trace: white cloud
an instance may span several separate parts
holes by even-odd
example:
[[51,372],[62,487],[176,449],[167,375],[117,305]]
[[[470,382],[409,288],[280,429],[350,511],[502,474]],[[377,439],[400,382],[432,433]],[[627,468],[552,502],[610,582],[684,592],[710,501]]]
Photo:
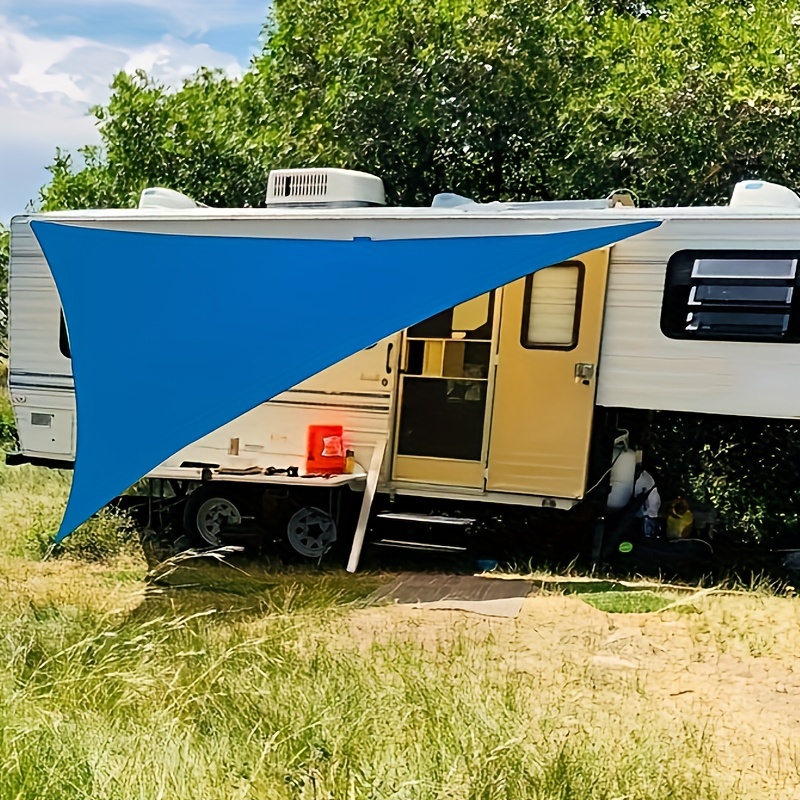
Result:
[[[44,166],[51,162],[56,147],[73,150],[82,145],[96,143],[100,140],[87,111],[92,105],[105,102],[109,95],[109,84],[116,71],[143,69],[162,82],[176,86],[200,66],[219,67],[234,75],[242,74],[242,67],[234,56],[216,51],[206,44],[187,43],[169,34],[157,41],[134,46],[123,46],[75,36],[47,38],[15,25],[0,15],[0,222],[7,222],[9,216],[22,210],[47,178]],[[184,0],[177,0],[173,5],[186,6]]]
[[79,38],[65,38],[60,41],[36,40],[15,29],[5,20],[0,17],[0,53],[4,53],[0,78],[0,88],[16,93],[22,88],[37,94],[63,93],[68,99],[82,101],[86,99],[67,73],[50,71],[53,65],[68,55],[83,43]]
[[[168,14],[181,26],[181,35],[202,35],[215,28],[245,24],[258,26],[264,23],[270,4],[269,0],[209,0],[170,0],[169,4],[161,0],[127,0],[135,5]],[[96,6],[105,4],[109,0],[72,0],[73,5]]]
[[[87,0],[25,0],[25,22],[36,25],[36,17],[47,14],[55,19],[74,17],[90,18],[94,9],[106,10],[115,3],[129,8],[124,13],[130,13],[130,9],[140,9],[142,13],[167,17],[170,21],[169,31],[178,36],[201,36],[211,30],[240,25],[253,26],[254,32],[265,22],[272,0],[166,0]],[[23,0],[0,0],[0,14],[9,13],[19,20],[23,19],[22,11]]]
[[65,37],[61,39],[37,38],[11,26],[4,18],[0,17],[0,53],[5,54],[0,64],[0,87],[22,99],[24,95],[40,98],[52,95],[62,95],[69,101],[85,105],[106,100],[109,81],[116,71],[143,69],[159,80],[174,84],[189,76],[200,66],[221,67],[230,74],[239,75],[242,69],[235,56],[216,52],[206,44],[190,44],[167,34],[159,41],[135,47],[123,47],[79,37]]
[[178,85],[181,81],[195,72],[199,66],[222,68],[229,75],[239,77],[242,73],[242,68],[235,57],[219,53],[206,44],[188,45],[170,36],[165,36],[161,41],[132,51],[123,67],[124,71],[131,72],[141,69],[146,71],[151,76],[168,85]]

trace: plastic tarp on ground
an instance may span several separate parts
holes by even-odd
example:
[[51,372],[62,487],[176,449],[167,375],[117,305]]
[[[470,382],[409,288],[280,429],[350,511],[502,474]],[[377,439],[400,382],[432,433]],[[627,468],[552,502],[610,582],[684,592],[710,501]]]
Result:
[[122,231],[40,220],[30,223],[49,263],[61,300],[69,335],[77,404],[77,436],[74,478],[67,508],[57,537],[59,541],[99,509],[176,452],[242,414],[348,356],[431,315],[540,269],[657,227],[659,221],[612,224],[594,221],[577,230],[526,235],[375,240],[358,238],[347,241],[214,236]]

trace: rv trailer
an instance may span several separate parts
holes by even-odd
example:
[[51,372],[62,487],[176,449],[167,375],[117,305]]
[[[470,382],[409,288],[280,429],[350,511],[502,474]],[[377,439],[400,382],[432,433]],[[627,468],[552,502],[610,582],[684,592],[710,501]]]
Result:
[[[453,195],[437,195],[430,208],[386,208],[379,178],[346,170],[284,170],[271,172],[265,209],[212,209],[169,190],[146,189],[137,209],[35,213],[15,217],[11,224],[9,386],[20,444],[6,461],[69,468],[75,460],[76,416],[69,334],[50,267],[31,225],[39,220],[118,231],[340,240],[502,236],[648,222],[660,223],[646,232],[549,266],[420,321],[340,361],[180,450],[149,473],[145,484],[150,504],[166,508],[195,542],[215,547],[240,531],[277,531],[301,555],[320,558],[336,537],[355,536],[349,567],[354,570],[371,515],[427,530],[439,524],[461,536],[480,519],[481,507],[568,509],[591,503],[600,518],[607,503],[622,508],[633,495],[636,462],[620,422],[655,410],[796,419],[800,344],[800,303],[794,296],[800,252],[800,197],[784,187],[759,181],[739,183],[727,207],[636,208],[624,193],[594,201],[478,203]],[[306,468],[309,428],[341,430],[344,467],[319,475]],[[434,546],[422,536],[381,539],[383,545]],[[359,326],[359,308],[344,308],[337,324]],[[340,509],[355,499],[356,513],[344,531]],[[207,364],[210,379],[225,381],[224,365]],[[454,515],[436,511],[454,501],[468,512]],[[108,460],[115,459],[113,430],[108,433]],[[147,369],[145,352],[130,369]]]

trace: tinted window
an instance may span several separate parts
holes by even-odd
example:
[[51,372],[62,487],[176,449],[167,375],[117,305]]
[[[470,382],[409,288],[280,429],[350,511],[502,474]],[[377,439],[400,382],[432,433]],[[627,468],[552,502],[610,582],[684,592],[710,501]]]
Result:
[[783,251],[687,251],[675,253],[668,262],[660,328],[669,338],[704,339],[743,341],[800,342],[800,317],[794,303],[799,253]]
[[71,353],[69,339],[64,316],[63,310],[60,315],[59,340],[59,347],[61,354],[68,358],[71,358]]

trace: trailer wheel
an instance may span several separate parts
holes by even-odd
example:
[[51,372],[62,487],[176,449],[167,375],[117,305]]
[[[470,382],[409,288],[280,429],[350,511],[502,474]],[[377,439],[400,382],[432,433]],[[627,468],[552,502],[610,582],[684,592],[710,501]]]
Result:
[[321,558],[332,546],[336,542],[337,532],[335,520],[329,513],[315,507],[307,506],[296,512],[291,518],[287,526],[287,539],[293,550],[297,553],[307,558]]
[[228,528],[241,525],[243,518],[241,502],[229,489],[207,485],[196,490],[189,495],[184,508],[183,521],[185,531],[193,538],[213,547],[220,547],[223,543],[222,533]]

